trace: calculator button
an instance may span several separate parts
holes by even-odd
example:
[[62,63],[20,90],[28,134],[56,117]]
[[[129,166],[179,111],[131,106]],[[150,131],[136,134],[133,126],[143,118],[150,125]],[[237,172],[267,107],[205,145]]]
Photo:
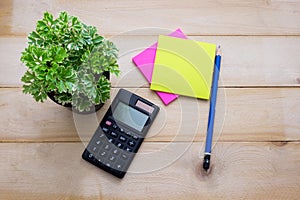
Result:
[[125,129],[121,128],[119,129],[122,134],[124,131],[124,130]]
[[117,149],[113,149],[112,152],[114,155],[118,155],[120,152],[121,151]]
[[122,143],[117,143],[116,145],[117,147],[122,149],[124,146]]
[[130,152],[132,152],[132,148],[127,147],[126,146],[125,151]]
[[96,145],[99,145],[97,146],[101,145],[101,141],[99,140],[97,140],[96,143]]
[[113,155],[111,155],[108,159],[110,160],[108,161],[114,162],[116,159],[117,158]]
[[112,124],[112,122],[108,120],[105,122],[106,125],[111,126]]
[[93,158],[93,154],[91,152],[88,156],[89,158]]
[[131,137],[131,133],[129,132],[125,132],[126,135],[130,137]]
[[120,141],[124,142],[128,139],[127,138],[121,135],[119,138]]
[[112,131],[110,134],[110,135],[115,138],[119,135],[118,134]]
[[134,135],[132,135],[132,137],[134,140],[138,140],[140,138],[138,136]]
[[129,154],[122,153],[121,158],[125,160],[127,160],[129,156],[127,155]]
[[102,157],[106,157],[107,156],[107,152],[106,151],[102,151],[99,155]]
[[92,146],[92,151],[95,152],[99,151],[98,150],[98,149],[95,145],[93,148]]
[[102,128],[103,132],[108,133],[109,129],[108,131],[108,128],[104,127]]
[[122,171],[124,167],[124,164],[122,162],[118,161],[118,163],[117,161],[114,167],[116,170]]
[[134,141],[130,140],[129,139],[128,145],[132,147],[135,146],[136,143]]
[[114,143],[116,141],[112,138],[109,138],[108,141],[110,143]]
[[118,128],[116,124],[112,124],[114,125],[112,126],[115,130],[116,129]]
[[106,135],[102,133],[99,135],[99,138],[103,138],[107,136]]
[[106,144],[104,147],[105,150],[108,150],[112,147],[108,144]]

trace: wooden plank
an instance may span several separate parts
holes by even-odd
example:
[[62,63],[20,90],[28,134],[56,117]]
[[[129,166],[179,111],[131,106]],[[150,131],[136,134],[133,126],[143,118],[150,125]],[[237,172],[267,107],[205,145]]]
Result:
[[[173,161],[167,167],[162,164],[150,172],[143,173],[131,170],[140,164],[145,165],[158,161],[162,157],[169,157],[173,152],[160,152],[160,157],[141,163],[145,154],[141,152],[147,152],[151,154],[161,148],[166,143],[144,143],[132,164],[129,172],[122,181],[93,166],[81,159],[81,153],[85,147],[80,143],[50,143],[14,144],[0,143],[0,162],[2,163],[0,173],[0,199],[81,199],[85,198],[90,199],[182,199],[297,199],[300,195],[300,159],[299,155],[300,143],[223,143],[219,142],[214,148],[212,171],[206,175],[200,168],[202,161],[202,152],[201,143],[195,143],[179,158]],[[143,171],[143,166],[139,169]]]
[[1,113],[0,115],[3,120],[1,123],[2,130],[1,131],[2,139],[7,137],[11,140],[25,141],[28,140],[40,140],[44,137],[46,141],[50,141],[56,138],[59,140],[74,141],[78,141],[78,137],[76,135],[76,130],[72,118],[72,112],[61,106],[57,106],[54,102],[48,101],[43,104],[37,104],[31,96],[22,94],[21,89],[1,89],[1,100],[0,107]]
[[[232,87],[275,86],[300,86],[300,63],[295,59],[300,51],[300,37],[222,37],[216,36],[212,37],[208,36],[192,36],[191,39],[219,44],[222,46],[222,66],[220,76],[220,85],[226,87]],[[144,36],[123,37],[115,36],[112,39],[120,49],[120,57],[119,61],[122,74],[119,78],[113,77],[112,79],[115,87],[135,87],[148,86],[144,78],[131,61],[130,59],[136,55],[151,44],[157,41],[157,37],[150,39]]]
[[[221,86],[227,87],[275,86],[300,86],[300,64],[296,58],[300,49],[300,37],[231,37],[217,36],[215,37],[204,36],[200,37],[189,37],[192,39],[210,42],[222,45],[223,57],[222,56]],[[148,87],[148,83],[131,61],[132,57],[137,54],[157,40],[157,36],[128,36],[120,35],[111,38],[120,50],[120,56],[119,60],[121,73],[119,77],[112,77],[112,83],[114,87]],[[20,62],[20,56],[26,45],[26,39],[23,37],[18,38],[2,37],[0,40],[0,55],[2,59],[0,61],[0,87],[10,87],[15,86],[19,87],[22,83],[20,80],[26,69]]]
[[[158,27],[172,29],[182,27],[188,34],[197,35],[293,35],[300,35],[300,3],[294,0],[278,1],[247,0],[249,1],[228,0],[220,2],[214,1],[210,2],[203,0],[194,1],[193,0],[173,2],[172,0],[159,1],[155,0],[147,1],[139,1],[135,0],[125,1],[102,1],[92,0],[83,2],[78,0],[74,1],[42,1],[2,0],[0,16],[1,21],[0,25],[1,35],[26,35],[33,29],[37,20],[42,18],[43,12],[46,10],[56,14],[63,10],[67,10],[70,14],[78,16],[86,23],[96,26],[103,34],[114,34],[138,28]],[[143,31],[143,34],[152,34],[152,31]]]
[[[272,141],[299,140],[300,122],[300,94],[299,96],[300,88],[254,88],[250,89],[219,89],[218,101],[215,128],[215,141]],[[43,104],[34,102],[33,98],[29,95],[22,94],[20,88],[12,88],[6,89],[2,88],[0,91],[0,118],[1,122],[0,127],[0,141],[80,141],[78,140],[88,141],[111,102],[106,103],[104,108],[99,111],[97,115],[72,115],[71,111],[57,105],[49,100]],[[191,141],[194,139],[197,141],[203,141],[205,137],[206,131],[209,102],[185,97],[181,97],[170,105],[164,106],[155,93],[145,88],[129,88],[130,91],[134,92],[159,105],[161,110],[150,131],[146,140],[149,141]],[[112,89],[112,99],[118,90],[118,89]]]
[[0,58],[1,56],[0,65],[0,72],[1,70],[0,79],[0,85],[3,86],[18,86],[22,85],[21,78],[24,74],[26,70],[26,68],[24,64],[23,66],[20,60],[21,54],[21,53],[25,48],[27,44],[25,43],[27,43],[26,39],[24,37],[20,38],[0,38]]

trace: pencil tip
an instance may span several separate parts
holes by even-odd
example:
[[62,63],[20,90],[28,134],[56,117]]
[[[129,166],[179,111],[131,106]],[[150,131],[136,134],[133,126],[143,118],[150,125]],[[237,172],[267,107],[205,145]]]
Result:
[[221,55],[221,48],[219,44],[216,50],[216,55]]

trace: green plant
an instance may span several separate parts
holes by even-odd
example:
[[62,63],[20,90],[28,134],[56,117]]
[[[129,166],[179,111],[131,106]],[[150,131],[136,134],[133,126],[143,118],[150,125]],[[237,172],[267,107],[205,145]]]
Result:
[[71,103],[78,111],[89,111],[92,105],[103,103],[110,98],[110,82],[103,74],[104,70],[117,75],[119,74],[119,67],[117,63],[118,51],[112,42],[97,34],[97,29],[93,26],[89,26],[79,21],[77,17],[68,15],[66,12],[61,12],[58,18],[54,19],[52,14],[45,12],[43,19],[37,22],[36,30],[32,32],[28,35],[28,46],[22,53],[21,60],[28,68],[21,80],[24,82],[23,88],[23,92],[33,95],[34,99],[41,102],[47,99],[47,94],[53,93],[56,100],[63,105]]

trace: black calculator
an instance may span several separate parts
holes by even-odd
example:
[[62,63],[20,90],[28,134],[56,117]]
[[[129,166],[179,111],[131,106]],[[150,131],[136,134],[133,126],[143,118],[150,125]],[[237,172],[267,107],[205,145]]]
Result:
[[119,178],[123,178],[133,159],[144,139],[150,127],[159,111],[159,107],[145,99],[124,89],[120,89],[94,134],[88,145],[82,155],[83,159]]

